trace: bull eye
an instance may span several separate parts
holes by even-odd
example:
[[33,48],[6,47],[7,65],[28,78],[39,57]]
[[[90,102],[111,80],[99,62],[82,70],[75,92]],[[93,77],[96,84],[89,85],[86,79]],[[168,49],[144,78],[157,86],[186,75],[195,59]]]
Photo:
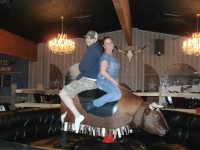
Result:
[[157,119],[160,119],[160,117],[161,116],[157,115],[156,114],[155,119],[159,120]]

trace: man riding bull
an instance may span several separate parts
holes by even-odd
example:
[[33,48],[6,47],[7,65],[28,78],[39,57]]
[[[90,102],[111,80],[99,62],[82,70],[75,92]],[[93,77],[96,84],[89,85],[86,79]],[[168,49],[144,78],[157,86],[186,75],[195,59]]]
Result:
[[89,90],[97,88],[96,85],[95,80],[96,82],[97,75],[99,71],[99,60],[103,51],[102,47],[101,47],[97,41],[98,37],[98,35],[96,31],[90,30],[84,37],[86,38],[86,42],[87,48],[88,46],[87,52],[81,61],[79,65],[80,74],[75,78],[77,79],[73,81],[69,84],[63,87],[61,91],[60,90],[59,95],[61,99],[64,103],[71,111],[74,115],[75,119],[74,124],[72,128],[75,130],[79,127],[80,123],[84,120],[84,116],[81,114],[80,113],[75,106],[72,99],[73,98],[79,93],[86,90]]

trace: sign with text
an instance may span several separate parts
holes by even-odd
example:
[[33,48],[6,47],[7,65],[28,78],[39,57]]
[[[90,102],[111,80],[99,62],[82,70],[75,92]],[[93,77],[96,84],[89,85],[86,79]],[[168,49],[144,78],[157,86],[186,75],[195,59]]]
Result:
[[14,63],[8,60],[0,60],[0,72],[9,72],[13,71],[13,67],[11,65],[15,64]]

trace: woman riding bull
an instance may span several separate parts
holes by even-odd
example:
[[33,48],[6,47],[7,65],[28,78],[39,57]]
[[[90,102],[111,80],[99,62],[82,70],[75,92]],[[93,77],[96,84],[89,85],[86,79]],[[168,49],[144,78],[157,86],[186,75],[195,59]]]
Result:
[[114,44],[112,39],[110,37],[106,37],[104,38],[103,39],[103,43],[104,51],[105,51],[102,55],[100,59],[100,69],[97,78],[97,87],[102,90],[106,92],[106,94],[99,98],[94,100],[87,106],[86,110],[87,112],[91,112],[92,110],[105,104],[106,103],[116,101],[120,99],[121,97],[121,92],[119,88],[117,87],[119,86],[118,77],[120,66],[119,62],[117,60],[113,55]]

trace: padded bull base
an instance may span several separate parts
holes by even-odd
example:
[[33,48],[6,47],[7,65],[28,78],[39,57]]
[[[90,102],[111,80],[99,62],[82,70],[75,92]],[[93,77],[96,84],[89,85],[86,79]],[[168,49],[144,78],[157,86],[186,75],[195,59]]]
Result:
[[[103,138],[101,137],[95,137],[86,135],[71,133],[67,133],[67,137],[66,142],[67,142],[66,149],[69,150],[104,150],[111,149],[116,150],[120,149],[129,150],[142,150],[146,147],[146,150],[200,150],[200,115],[191,114],[171,111],[162,110],[163,114],[171,129],[169,133],[165,137],[161,137],[147,133],[147,132],[139,130],[133,130],[133,133],[116,140],[116,142],[108,144],[101,142]],[[46,124],[57,124],[60,116],[60,108],[56,109],[31,109],[16,111],[4,112],[0,113],[0,127],[1,131],[0,135],[1,136],[0,143],[0,150],[9,149],[22,149],[26,150],[41,149],[60,149],[60,137],[57,128],[51,128],[54,126],[46,126]],[[29,128],[36,125],[42,125],[37,127],[37,132],[30,130],[25,130]],[[11,134],[1,134],[3,131]],[[43,132],[47,130],[51,132]]]
[[[185,145],[175,142],[168,142],[165,139],[158,136],[152,135],[144,131],[138,130],[137,129],[134,133],[116,140],[116,142],[107,144],[102,142],[103,137],[94,137],[85,135],[70,133],[67,134],[67,144],[65,148],[62,149],[72,150],[76,149],[77,150],[112,150],[110,149],[117,150],[168,150],[199,150],[199,145]],[[56,149],[60,149],[60,143],[59,136],[54,136],[56,137],[51,137],[43,139],[29,143],[25,143],[27,144],[38,147],[45,148]]]
[[12,142],[4,141],[0,141],[0,150],[47,150],[47,147],[44,147],[32,146],[25,144],[16,143]]

